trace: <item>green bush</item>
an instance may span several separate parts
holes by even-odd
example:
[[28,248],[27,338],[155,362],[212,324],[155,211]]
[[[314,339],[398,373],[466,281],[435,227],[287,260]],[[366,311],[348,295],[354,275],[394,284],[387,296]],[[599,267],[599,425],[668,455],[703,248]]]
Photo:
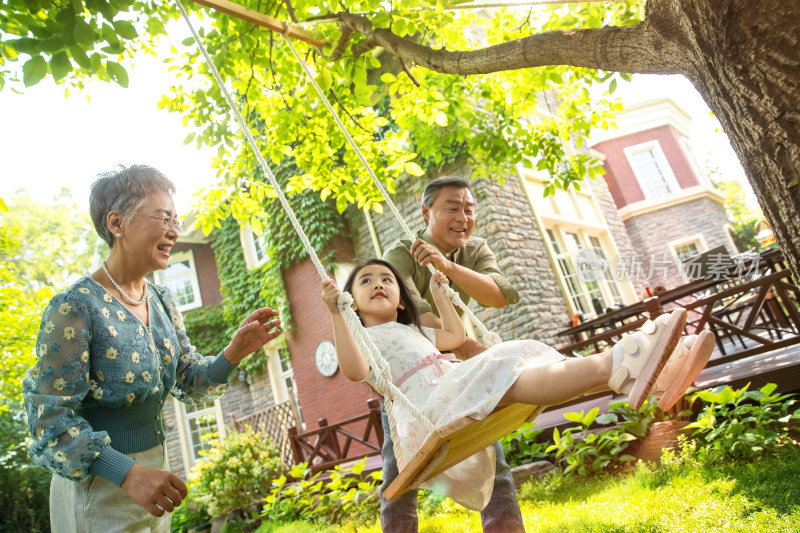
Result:
[[696,393],[691,399],[692,403],[699,399],[706,403],[695,422],[686,426],[687,429],[695,429],[691,436],[700,443],[701,449],[712,458],[753,458],[773,449],[787,440],[790,420],[800,420],[800,408],[796,407],[796,401],[791,394],[775,394],[776,384],[769,383],[757,391],[748,391],[749,384],[742,389],[734,390],[730,387],[719,387],[713,391],[707,390]]
[[522,465],[548,459],[552,456],[545,451],[549,444],[546,442],[538,442],[538,437],[544,430],[535,430],[535,423],[530,423],[522,426],[517,430],[501,439],[501,443],[508,466],[512,468]]
[[327,472],[331,477],[326,481],[319,479],[323,473],[318,473],[308,479],[304,479],[310,474],[307,463],[294,466],[289,474],[299,481],[290,485],[286,476],[282,476],[272,482],[274,488],[265,500],[266,504],[262,516],[274,522],[288,522],[300,520],[316,523],[316,525],[347,522],[363,523],[374,518],[379,511],[380,501],[376,493],[376,487],[382,477],[380,472],[373,472],[364,481],[359,480],[363,471],[365,462],[365,458],[348,468],[343,468],[339,465]]
[[171,533],[185,533],[192,529],[200,529],[204,526],[210,523],[211,517],[209,516],[207,506],[203,503],[198,501],[198,496],[195,490],[190,483],[187,498],[182,502],[181,506],[174,510],[172,514],[171,529]]
[[[554,452],[564,465],[563,474],[575,473],[584,476],[607,470],[633,460],[633,456],[623,453],[633,441],[645,436],[649,427],[658,416],[657,403],[651,398],[647,399],[639,410],[632,409],[625,401],[611,402],[608,412],[598,416],[599,409],[595,408],[588,412],[568,413],[564,415],[567,420],[580,424],[569,428],[562,433],[555,429],[553,433],[553,444],[546,448],[547,453]],[[601,432],[589,432],[593,423],[604,425],[615,424],[611,428]]]
[[211,449],[200,453],[204,457],[195,464],[189,476],[189,487],[195,497],[194,501],[207,508],[210,516],[225,516],[234,511],[246,511],[264,497],[272,483],[280,474],[282,466],[277,448],[267,437],[252,431],[241,432],[231,431],[225,439],[215,440]]
[[28,428],[19,409],[0,409],[0,531],[10,531],[43,532],[50,530],[49,515],[49,487],[51,474],[31,461],[28,454]]

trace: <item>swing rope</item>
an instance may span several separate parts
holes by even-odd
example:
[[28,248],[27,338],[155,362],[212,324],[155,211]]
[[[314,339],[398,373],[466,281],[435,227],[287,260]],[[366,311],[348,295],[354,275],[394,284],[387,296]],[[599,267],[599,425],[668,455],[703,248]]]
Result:
[[[392,428],[396,427],[393,406],[396,401],[410,411],[412,415],[425,425],[428,432],[433,432],[435,427],[431,420],[420,412],[392,382],[389,366],[382,356],[351,307],[353,300],[349,293],[343,292],[337,301],[337,305],[354,337],[373,370],[379,394],[390,399],[385,408]],[[295,214],[245,122],[191,21],[180,0],[175,1],[202,53],[208,67],[220,88],[261,167],[278,197],[301,241],[309,257],[323,280],[329,279],[328,275],[295,215]]]
[[[309,65],[301,58],[287,34],[290,28],[289,24],[284,22],[283,38],[320,98],[340,129],[375,185],[381,193],[386,203],[396,218],[407,237],[413,242],[416,238],[391,199],[388,193],[376,175],[357,144],[350,135],[348,130],[324,93],[317,83]],[[498,343],[502,340],[496,332],[489,331],[485,326],[461,299],[458,293],[452,289],[449,285],[445,285],[445,292],[452,302],[464,311],[480,331],[484,344],[491,346]],[[435,270],[432,264],[427,264],[428,269],[432,275]]]

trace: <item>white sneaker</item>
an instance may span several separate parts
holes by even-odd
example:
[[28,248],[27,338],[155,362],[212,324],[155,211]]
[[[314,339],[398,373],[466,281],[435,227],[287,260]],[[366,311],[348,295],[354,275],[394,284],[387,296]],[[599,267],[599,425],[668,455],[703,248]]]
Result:
[[671,409],[706,365],[715,347],[715,338],[712,332],[705,330],[698,335],[689,335],[681,338],[677,346],[670,356],[657,378],[652,394],[660,399],[658,406],[664,411]]
[[628,403],[633,409],[638,409],[655,386],[656,380],[668,358],[675,350],[685,324],[686,310],[681,307],[658,321],[647,320],[639,331],[622,338],[613,348],[612,370],[608,385],[613,391],[629,394]]

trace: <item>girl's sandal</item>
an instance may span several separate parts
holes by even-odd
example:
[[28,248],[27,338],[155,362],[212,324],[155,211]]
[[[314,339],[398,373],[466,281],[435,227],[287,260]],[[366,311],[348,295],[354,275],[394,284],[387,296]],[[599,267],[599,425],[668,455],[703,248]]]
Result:
[[682,338],[664,366],[656,381],[656,385],[652,394],[660,398],[658,405],[664,412],[671,409],[703,369],[707,363],[715,347],[715,338],[712,332],[705,330],[698,335],[690,335]]
[[680,308],[671,313],[664,319],[657,321],[647,320],[639,331],[622,338],[613,348],[613,359],[611,376],[607,385],[616,392],[629,394],[628,403],[633,409],[638,409],[655,386],[656,380],[665,363],[676,347],[685,323],[686,309]]

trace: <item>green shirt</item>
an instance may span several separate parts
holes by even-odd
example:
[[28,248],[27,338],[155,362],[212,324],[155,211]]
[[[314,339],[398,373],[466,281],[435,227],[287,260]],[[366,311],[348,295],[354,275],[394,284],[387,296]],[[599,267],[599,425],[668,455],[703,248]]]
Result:
[[[438,314],[429,285],[432,276],[428,268],[421,266],[410,252],[412,241],[408,240],[401,240],[396,242],[383,254],[383,259],[393,265],[403,276],[419,309],[421,314],[430,312]],[[463,246],[448,254],[440,248],[436,247],[445,257],[456,264],[470,269],[478,273],[487,275],[493,279],[503,294],[507,304],[513,304],[519,301],[519,295],[506,279],[500,270],[495,256],[484,239],[476,237],[470,237]],[[471,300],[468,294],[457,285],[452,282],[451,287],[457,292],[465,304]],[[417,233],[418,238],[432,244],[424,228]],[[463,313],[461,309],[457,308],[459,315]]]

